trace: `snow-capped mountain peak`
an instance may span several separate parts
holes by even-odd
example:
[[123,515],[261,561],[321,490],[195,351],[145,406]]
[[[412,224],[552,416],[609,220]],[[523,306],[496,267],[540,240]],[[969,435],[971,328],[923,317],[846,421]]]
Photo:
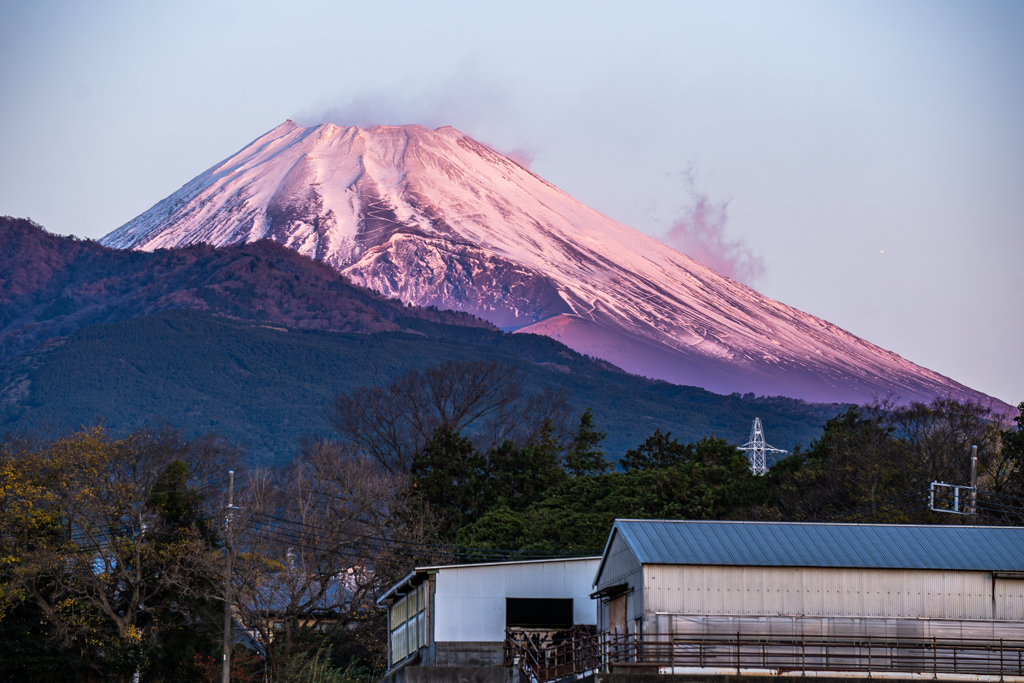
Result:
[[737,391],[828,401],[866,402],[874,394],[895,394],[906,400],[945,396],[991,400],[983,395],[858,338],[826,322],[768,298],[717,273],[651,237],[599,214],[508,158],[448,126],[434,130],[419,126],[340,127],[330,123],[303,128],[288,120],[101,240],[108,246],[151,250],[206,242],[217,246],[269,238],[333,266],[357,283],[411,303],[472,312],[504,328],[549,335],[582,352],[608,360],[631,372],[726,393]]

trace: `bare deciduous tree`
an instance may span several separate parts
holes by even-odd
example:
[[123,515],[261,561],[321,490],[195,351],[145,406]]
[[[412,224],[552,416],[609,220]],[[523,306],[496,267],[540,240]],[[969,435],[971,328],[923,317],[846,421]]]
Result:
[[429,551],[433,537],[429,525],[412,526],[399,524],[396,512],[408,503],[399,495],[405,488],[405,475],[391,473],[366,455],[354,453],[347,445],[309,440],[294,461],[280,470],[256,470],[247,475],[236,500],[239,507],[229,539],[234,557],[233,579],[234,609],[240,621],[253,632],[266,650],[268,670],[276,672],[296,655],[313,651],[336,632],[358,630],[380,619],[373,599],[378,589],[405,574],[414,563],[434,559],[426,551],[416,558],[415,548]]
[[947,398],[938,398],[927,404],[916,402],[892,408],[886,418],[894,436],[905,445],[904,466],[908,471],[908,478],[918,485],[927,486],[930,481],[970,484],[970,468],[971,446],[977,446],[980,472],[999,473],[998,458],[1000,435],[999,425],[991,408],[972,401],[959,401]]
[[524,373],[513,366],[492,362],[477,361],[461,363],[447,363],[421,371],[414,370],[398,378],[386,387],[361,387],[347,395],[337,397],[328,411],[328,417],[335,430],[346,440],[371,457],[392,473],[407,472],[413,457],[432,437],[439,427],[455,433],[469,431],[479,450],[486,452],[508,439],[518,446],[536,438],[548,422],[557,437],[564,437],[569,409],[566,394],[547,388],[540,394],[525,396],[522,387]]

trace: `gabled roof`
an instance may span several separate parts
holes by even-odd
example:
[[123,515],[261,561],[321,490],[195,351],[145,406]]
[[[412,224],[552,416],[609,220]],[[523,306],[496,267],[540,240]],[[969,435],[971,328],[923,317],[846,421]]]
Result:
[[499,562],[467,563],[463,564],[437,565],[432,565],[417,567],[409,574],[390,588],[376,600],[378,605],[382,605],[393,596],[406,592],[415,587],[430,573],[445,570],[471,568],[502,567],[524,565],[532,565],[544,563],[589,561],[600,560],[601,556],[568,556],[560,557],[525,560],[514,560]]
[[302,605],[312,602],[307,611],[312,614],[335,612],[352,602],[353,592],[353,583],[352,579],[332,577],[321,581],[307,578],[297,580],[294,586],[286,578],[279,580],[271,579],[259,586],[255,594],[255,607],[261,612],[271,614],[285,612],[295,604]]
[[551,557],[539,559],[517,560],[471,563],[440,565],[432,565],[416,568],[419,570],[435,570],[469,568],[500,567],[523,565],[532,565],[546,563],[559,563],[586,562],[600,559],[600,555],[573,555],[571,556]]
[[[620,534],[640,563],[651,564],[898,569],[922,569],[976,571],[1024,571],[1024,527],[994,527],[748,522],[649,520],[616,520],[605,550],[605,558],[616,534]],[[605,561],[604,557],[596,578],[601,576]]]

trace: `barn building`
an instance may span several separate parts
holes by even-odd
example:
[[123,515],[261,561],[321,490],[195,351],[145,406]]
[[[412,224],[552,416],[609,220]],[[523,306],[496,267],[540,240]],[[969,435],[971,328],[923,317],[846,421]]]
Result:
[[[1001,658],[1024,659],[1024,528],[1000,527],[827,524],[698,521],[616,520],[596,574],[593,597],[599,600],[597,627],[605,639],[605,663],[655,663],[663,671],[749,668],[775,672],[794,669],[939,671],[964,666],[964,648],[1000,646]],[[975,673],[1005,673],[1004,665],[987,654]],[[952,656],[954,664],[939,661]]]
[[481,667],[501,665],[505,658],[506,628],[536,635],[568,634],[575,627],[595,627],[597,613],[596,602],[589,596],[601,557],[582,558],[418,567],[381,597],[377,603],[386,607],[389,628],[388,661],[390,671],[411,664],[444,667]]

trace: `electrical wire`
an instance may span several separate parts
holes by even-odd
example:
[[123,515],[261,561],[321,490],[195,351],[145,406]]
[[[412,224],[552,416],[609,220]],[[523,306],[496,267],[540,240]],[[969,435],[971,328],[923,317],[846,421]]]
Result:
[[[464,561],[470,557],[479,561],[497,561],[511,559],[552,559],[583,556],[585,553],[546,553],[535,551],[529,551],[443,545],[412,542],[394,542],[384,539],[357,534],[349,535],[361,540],[355,541],[337,537],[333,530],[327,530],[304,523],[297,523],[303,527],[315,529],[321,533],[318,541],[314,542],[306,535],[286,526],[260,530],[279,542],[296,544],[301,543],[306,547],[320,551],[331,551],[340,552],[344,549],[348,554],[361,556],[371,559],[378,557],[380,553],[388,553],[412,559],[422,559],[426,555],[441,556]],[[376,553],[363,554],[360,550],[376,551]],[[330,544],[327,548],[323,542]],[[293,523],[288,520],[284,523]]]
[[442,550],[459,553],[471,553],[479,555],[486,555],[505,556],[511,554],[527,557],[545,558],[558,557],[576,557],[585,555],[587,553],[563,554],[555,554],[539,551],[510,550],[434,544],[420,542],[391,539],[385,540],[381,537],[354,533],[336,529],[328,529],[308,523],[285,519],[273,515],[263,514],[265,518],[290,526],[299,526],[319,531],[331,537],[338,535],[361,539],[368,539],[372,542],[383,542],[391,545],[414,549],[421,548],[428,550]]
[[[977,491],[977,496],[968,504],[963,500],[957,501],[962,505],[967,505],[974,510],[970,513],[953,509],[955,499],[952,494],[939,490],[934,491],[930,488],[911,490],[876,503],[858,507],[832,517],[827,520],[833,522],[842,521],[854,523],[865,521],[881,523],[906,515],[927,511],[943,514],[971,515],[977,520],[1006,524],[1024,522],[1024,498],[986,491]],[[946,505],[950,509],[936,509],[936,505]]]
[[918,501],[927,500],[928,489],[915,489],[872,504],[861,506],[832,517],[826,521],[833,522],[846,521],[855,522],[871,518],[879,514],[884,514],[890,511],[891,506],[908,501]]

